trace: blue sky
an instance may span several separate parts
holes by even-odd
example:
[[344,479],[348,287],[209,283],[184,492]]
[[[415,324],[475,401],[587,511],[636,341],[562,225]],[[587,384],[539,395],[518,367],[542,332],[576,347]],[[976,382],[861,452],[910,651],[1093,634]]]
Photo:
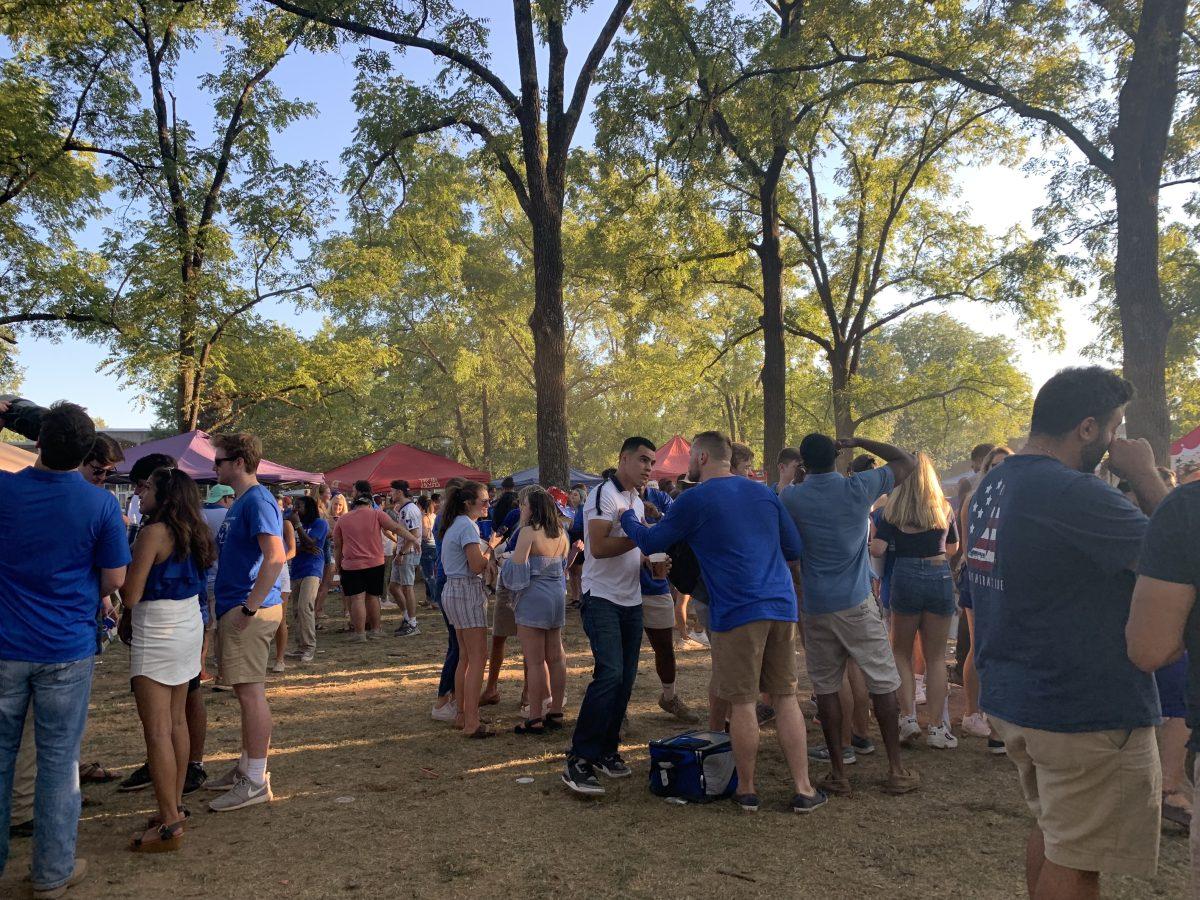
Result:
[[[274,141],[279,160],[322,159],[332,172],[340,173],[339,155],[351,139],[357,117],[351,101],[356,47],[348,46],[340,53],[317,55],[301,52],[290,56],[277,67],[274,79],[286,95],[314,101],[320,110],[316,117],[296,123]],[[21,338],[19,361],[25,372],[22,394],[43,403],[66,397],[80,403],[112,427],[148,427],[154,417],[148,408],[140,408],[134,390],[122,387],[115,375],[97,372],[106,354],[102,347],[80,341]],[[1033,208],[1043,201],[1043,183],[1023,173],[995,166],[964,172],[960,179],[962,197],[975,221],[999,232],[1016,223],[1029,225]],[[1060,354],[1018,338],[1021,367],[1029,374],[1035,389],[1058,368],[1081,361],[1081,351],[1095,335],[1084,310],[1063,310],[1069,341]],[[197,130],[211,127],[208,101],[197,85],[198,76],[219,66],[219,48],[215,41],[183,59],[175,86],[180,114]],[[492,66],[514,89],[518,83],[510,6],[477,0],[460,4],[475,14],[492,18]],[[608,13],[609,2],[598,2],[569,21],[566,32],[570,84]],[[1015,335],[1016,323],[1008,316],[990,317],[969,304],[958,304],[949,310],[980,332]],[[404,59],[403,69],[413,80],[426,81],[437,69],[429,55],[413,49]],[[303,329],[316,329],[321,316],[280,306],[275,313]],[[594,137],[590,120],[584,117],[576,135],[576,144],[589,145]],[[93,245],[103,223],[97,223],[80,240]]]

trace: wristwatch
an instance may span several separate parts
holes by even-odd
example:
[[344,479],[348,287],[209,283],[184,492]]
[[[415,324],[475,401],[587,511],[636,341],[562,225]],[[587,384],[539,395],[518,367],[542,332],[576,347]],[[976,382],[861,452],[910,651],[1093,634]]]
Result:
[[248,617],[252,617],[256,614],[257,610],[250,609],[247,605],[243,603],[240,607],[241,611],[243,615]]

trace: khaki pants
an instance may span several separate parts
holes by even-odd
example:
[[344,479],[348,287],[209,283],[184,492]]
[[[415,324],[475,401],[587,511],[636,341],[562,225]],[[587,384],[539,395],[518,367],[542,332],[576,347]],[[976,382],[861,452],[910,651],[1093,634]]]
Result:
[[314,652],[316,645],[315,601],[321,584],[321,578],[317,576],[308,576],[300,579],[295,591],[296,595],[294,602],[298,635],[296,647],[303,652]]
[[34,798],[36,775],[36,752],[32,704],[30,704],[25,720],[21,741],[16,760],[13,785],[10,823],[14,826],[31,821],[34,815]]

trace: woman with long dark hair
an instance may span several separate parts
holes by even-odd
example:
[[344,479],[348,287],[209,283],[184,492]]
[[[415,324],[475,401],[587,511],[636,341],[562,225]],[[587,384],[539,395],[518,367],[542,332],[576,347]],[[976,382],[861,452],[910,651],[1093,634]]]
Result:
[[459,710],[464,736],[478,739],[492,737],[496,733],[480,723],[479,708],[483,672],[487,659],[487,604],[481,576],[488,567],[490,550],[481,539],[477,521],[487,513],[490,500],[487,486],[469,480],[446,498],[440,523],[441,559],[447,581],[441,595],[442,607],[457,636],[460,654],[455,674],[455,697],[459,699]]
[[205,571],[215,561],[216,549],[202,514],[199,490],[187,475],[173,467],[154,470],[140,499],[143,521],[132,550],[133,558],[122,593],[132,626],[130,661],[132,685],[147,747],[147,757],[159,812],[148,824],[146,831],[133,837],[129,846],[136,852],[162,852],[179,849],[186,814],[181,801],[191,746],[184,712],[189,681],[199,675],[203,628],[200,606],[205,589]]
[[305,663],[313,662],[316,646],[315,603],[322,581],[330,525],[321,516],[317,501],[313,497],[301,496],[294,501],[292,523],[296,531],[297,551],[291,563],[291,578],[297,599],[294,605],[297,628],[297,647],[287,654]]
[[[565,624],[566,596],[565,569],[569,540],[561,523],[559,510],[550,495],[542,487],[523,490],[520,502],[520,528],[513,552],[503,565],[500,581],[515,593],[515,617],[525,663],[529,717],[514,729],[518,735],[538,735],[562,727],[566,669],[561,633]],[[550,701],[548,710],[545,704],[548,697]]]

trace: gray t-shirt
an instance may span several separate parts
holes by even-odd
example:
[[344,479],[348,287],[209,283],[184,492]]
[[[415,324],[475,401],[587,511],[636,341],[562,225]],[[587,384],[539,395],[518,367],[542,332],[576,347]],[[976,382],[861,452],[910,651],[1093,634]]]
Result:
[[470,543],[480,544],[480,534],[477,524],[467,515],[459,515],[446,531],[442,541],[441,552],[441,562],[447,577],[460,577],[473,575],[468,564],[465,547]]

